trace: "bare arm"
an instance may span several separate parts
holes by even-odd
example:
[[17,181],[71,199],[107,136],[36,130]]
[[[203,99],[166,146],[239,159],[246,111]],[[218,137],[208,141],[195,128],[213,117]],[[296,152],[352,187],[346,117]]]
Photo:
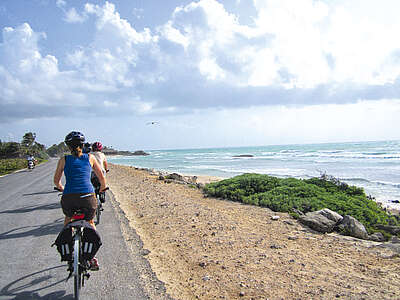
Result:
[[61,183],[61,178],[64,170],[65,162],[65,157],[63,157],[59,159],[56,170],[55,172],[53,181],[56,187],[61,191],[65,190]]
[[101,185],[100,187],[100,191],[103,191],[106,187],[106,181],[100,166],[96,159],[93,155],[89,154],[89,160],[92,166],[92,168],[99,181]]
[[108,169],[108,165],[105,155],[104,158],[103,164],[104,168],[106,171],[107,173]]

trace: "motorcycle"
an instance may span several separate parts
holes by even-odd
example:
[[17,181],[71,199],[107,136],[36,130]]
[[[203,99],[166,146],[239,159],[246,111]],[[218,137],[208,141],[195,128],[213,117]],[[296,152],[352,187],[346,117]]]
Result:
[[31,170],[35,168],[35,165],[33,161],[31,160],[29,160],[28,163],[28,169]]

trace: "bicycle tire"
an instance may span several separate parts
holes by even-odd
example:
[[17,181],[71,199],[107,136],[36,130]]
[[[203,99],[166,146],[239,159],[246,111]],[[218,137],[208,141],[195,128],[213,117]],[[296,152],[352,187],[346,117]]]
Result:
[[74,239],[74,256],[73,260],[74,288],[74,298],[75,300],[79,300],[79,296],[81,287],[81,282],[82,282],[81,278],[82,274],[79,266],[80,250],[80,243],[81,245],[80,235],[76,232]]

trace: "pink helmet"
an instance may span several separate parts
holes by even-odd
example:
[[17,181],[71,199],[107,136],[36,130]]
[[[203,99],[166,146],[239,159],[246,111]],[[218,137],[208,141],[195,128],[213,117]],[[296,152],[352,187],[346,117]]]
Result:
[[101,151],[103,148],[102,144],[100,142],[96,142],[92,144],[92,150],[95,151]]

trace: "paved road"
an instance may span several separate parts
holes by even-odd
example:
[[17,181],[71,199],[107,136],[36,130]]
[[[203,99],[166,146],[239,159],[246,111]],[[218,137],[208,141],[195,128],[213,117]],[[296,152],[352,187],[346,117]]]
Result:
[[[65,263],[61,263],[56,247],[50,247],[62,227],[63,219],[58,192],[54,191],[52,180],[57,160],[52,160],[47,163],[40,165],[31,171],[23,170],[0,178],[0,299],[16,299],[20,300],[39,299],[73,299],[73,280],[66,282],[67,272]],[[81,293],[81,299],[169,299],[161,282],[156,279],[143,255],[143,251],[141,242],[134,230],[130,229],[127,220],[115,201],[111,192],[107,192],[107,199],[101,222],[98,227],[103,243],[97,255],[101,269],[97,272],[91,272],[91,276]]]

